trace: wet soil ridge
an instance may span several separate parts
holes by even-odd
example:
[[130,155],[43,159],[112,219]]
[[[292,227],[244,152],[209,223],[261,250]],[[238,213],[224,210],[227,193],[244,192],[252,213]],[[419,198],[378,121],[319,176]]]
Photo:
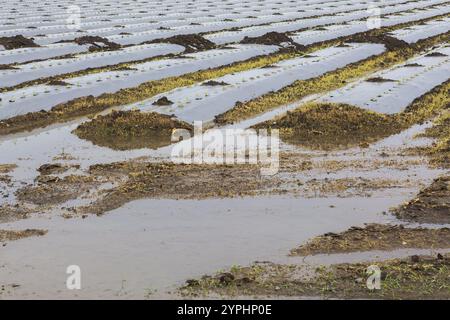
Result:
[[78,137],[88,140],[99,146],[103,146],[118,150],[124,150],[144,148],[150,148],[154,149],[171,144],[171,137],[174,129],[185,129],[189,131],[193,130],[191,125],[175,119],[170,116],[152,112],[146,113],[135,110],[130,111],[114,111],[106,115],[101,115],[92,120],[79,125],[74,132]]
[[450,248],[450,228],[435,229],[415,228],[407,228],[401,225],[369,224],[363,227],[352,227],[348,230],[341,233],[328,233],[312,239],[305,244],[291,251],[290,255],[299,255],[303,256],[319,254],[341,253],[376,250],[391,250],[405,248],[415,248],[419,249],[436,248]]
[[168,106],[173,104],[173,102],[169,100],[166,96],[164,96],[160,98],[151,104],[158,106]]
[[[227,272],[222,272],[212,276],[205,275],[200,279],[191,279],[178,291],[184,296],[206,296],[212,294],[218,294],[224,296],[282,296],[299,297],[350,298],[405,299],[450,299],[450,285],[448,278],[450,271],[450,256],[446,254],[439,254],[435,256],[412,256],[406,259],[396,259],[384,261],[350,264],[345,263],[328,266],[321,266],[313,270],[300,265],[283,265],[271,263],[256,263],[248,267],[234,267]],[[368,269],[372,265],[378,266],[381,272],[380,290],[372,290],[367,287]]]
[[306,50],[306,46],[301,45],[295,42],[288,36],[284,33],[274,32],[270,32],[261,36],[255,37],[250,37],[246,36],[241,42],[243,44],[252,44],[271,45],[275,45],[285,47],[292,47],[300,51]]
[[198,51],[210,50],[216,48],[215,44],[209,40],[197,34],[190,34],[186,35],[178,35],[167,38],[161,39],[156,39],[146,43],[168,43],[173,44],[180,45],[185,47],[185,53],[190,53]]
[[398,122],[393,116],[381,114],[345,104],[317,103],[312,103],[288,113],[283,117],[256,125],[255,128],[279,129],[281,138],[287,142],[317,149],[323,149],[327,150],[332,149],[346,148],[350,146],[367,144],[399,132],[403,129],[398,126]]
[[81,36],[83,37],[79,37],[72,40],[63,40],[58,43],[64,43],[71,42],[75,43],[79,45],[90,45],[89,50],[89,51],[94,52],[94,51],[111,50],[117,50],[121,48],[121,45],[118,44],[110,41],[106,38],[105,38],[98,36]]
[[393,210],[393,213],[400,219],[413,222],[426,223],[439,223],[446,224],[450,223],[450,176],[443,176],[433,181],[431,185],[423,190],[412,200],[403,205],[398,208]]
[[0,45],[3,46],[6,50],[10,50],[22,48],[26,48],[39,47],[39,45],[35,43],[33,38],[27,38],[21,35],[15,35],[17,36],[7,37],[0,37]]
[[26,229],[24,230],[0,230],[0,242],[13,241],[29,237],[38,236],[42,236],[46,234],[47,234],[47,230],[33,229]]

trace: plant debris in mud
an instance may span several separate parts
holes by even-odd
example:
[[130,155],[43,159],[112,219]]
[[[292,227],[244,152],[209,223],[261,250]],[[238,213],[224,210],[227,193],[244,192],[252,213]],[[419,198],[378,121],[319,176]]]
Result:
[[150,148],[154,149],[172,144],[172,133],[174,129],[185,129],[189,131],[193,130],[191,125],[181,121],[174,119],[170,116],[152,112],[144,113],[137,110],[130,111],[114,111],[105,115],[101,115],[90,121],[83,123],[76,128],[73,132],[80,138],[88,140],[99,146],[103,146],[118,150],[124,150],[144,148]]
[[256,125],[255,128],[259,129],[264,128],[280,130],[280,136],[284,141],[308,147],[327,150],[332,149],[346,148],[350,146],[367,144],[400,132],[402,128],[395,117],[366,110],[354,106],[343,104],[321,103],[311,103],[292,112],[288,112],[285,116]]
[[412,200],[393,210],[393,213],[400,219],[413,222],[424,223],[439,223],[446,224],[450,223],[450,176],[443,176],[433,181],[433,182],[430,186],[424,189]]
[[173,44],[180,45],[185,47],[185,53],[191,53],[197,51],[210,50],[216,48],[215,44],[209,40],[197,34],[189,34],[185,35],[178,35],[167,38],[161,39],[156,39],[148,43],[168,43]]
[[76,168],[77,169],[81,166],[77,165],[65,165],[58,163],[53,163],[51,164],[47,164],[41,165],[37,170],[41,173],[39,174],[44,175],[59,174],[63,173],[72,168]]
[[[203,276],[200,280],[193,279],[188,281],[179,291],[183,296],[206,296],[212,294],[217,294],[228,297],[239,296],[281,296],[300,297],[349,298],[398,299],[450,299],[450,283],[448,279],[450,272],[450,256],[438,254],[437,257],[427,256],[413,256],[406,259],[397,259],[375,262],[349,264],[345,263],[328,266],[319,266],[314,271],[304,265],[283,265],[271,263],[256,263],[248,267],[233,267],[229,272],[221,272],[213,276]],[[368,269],[370,265],[377,265],[381,271],[381,288],[377,290],[368,289],[366,282]]]
[[47,230],[34,229],[16,230],[1,230],[0,228],[0,242],[13,241],[29,237],[36,236],[42,236],[46,234],[47,234]]
[[305,50],[306,47],[295,42],[288,36],[284,33],[274,32],[270,32],[260,36],[254,37],[250,37],[246,36],[241,42],[243,44],[253,44],[270,45],[287,46],[285,45],[291,46],[300,51]]
[[34,43],[33,39],[27,38],[21,35],[15,35],[17,36],[7,37],[0,37],[0,45],[1,45],[7,50],[17,49],[22,48],[39,47],[40,46],[35,43]]
[[118,162],[120,163],[92,165],[89,172],[92,176],[114,177],[124,180],[119,186],[104,192],[104,197],[87,207],[81,208],[81,212],[100,214],[119,207],[130,201],[143,198],[195,199],[234,197],[253,195],[264,192],[276,184],[277,179],[260,176],[260,167],[249,165],[207,165],[163,163],[131,162]]
[[70,86],[71,84],[67,82],[59,80],[52,80],[48,82],[47,85],[54,86]]
[[351,252],[377,250],[389,250],[405,248],[427,249],[428,248],[450,248],[450,228],[435,229],[417,228],[406,228],[400,225],[369,224],[363,227],[353,227],[341,233],[327,233],[310,240],[305,244],[291,251],[291,255],[299,255],[303,256],[319,254],[344,253]]

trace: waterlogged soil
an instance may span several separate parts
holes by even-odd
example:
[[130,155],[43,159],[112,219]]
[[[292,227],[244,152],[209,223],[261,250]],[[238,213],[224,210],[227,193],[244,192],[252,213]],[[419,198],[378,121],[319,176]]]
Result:
[[413,248],[422,249],[433,248],[437,249],[450,247],[450,228],[433,229],[419,228],[408,228],[400,225],[369,224],[363,227],[353,227],[341,233],[327,233],[310,240],[305,244],[291,251],[291,255],[298,255],[303,256],[319,254],[343,253],[375,250],[390,250],[408,248]]
[[259,166],[243,165],[214,165],[135,162],[122,162],[118,163],[94,165],[89,168],[90,175],[102,177],[113,177],[127,181],[115,188],[104,191],[103,197],[89,205],[78,210],[83,213],[101,214],[121,206],[133,200],[145,198],[190,199],[201,199],[250,196],[268,190],[276,184],[277,179],[269,179],[261,175]]
[[433,182],[430,186],[422,190],[415,198],[408,202],[393,210],[393,212],[399,219],[413,222],[426,223],[435,223],[446,224],[450,223],[450,176],[443,176],[433,181]]
[[130,111],[114,111],[105,115],[100,115],[94,119],[78,126],[74,132],[80,138],[90,141],[95,144],[117,150],[125,150],[145,148],[156,149],[171,144],[172,135],[173,129],[184,129],[191,133],[193,128],[190,124],[177,120],[168,115],[164,115],[157,113],[143,113],[136,110]]
[[403,126],[399,125],[397,118],[393,116],[376,113],[353,106],[342,104],[318,104],[314,103],[288,113],[285,116],[256,125],[256,129],[266,128],[271,129],[279,129],[281,138],[286,142],[308,147],[315,149],[325,149],[325,150],[346,148],[359,145],[363,146],[394,134],[401,132]]
[[46,234],[47,232],[46,230],[34,229],[28,229],[24,230],[0,230],[0,242],[14,241],[17,240],[29,237],[38,236],[42,236]]
[[[199,279],[188,280],[185,286],[180,288],[179,292],[185,296],[199,296],[204,297],[209,295],[234,296],[255,296],[259,297],[276,296],[302,297],[311,296],[315,297],[332,298],[403,299],[450,299],[450,283],[448,279],[450,272],[450,256],[438,254],[437,256],[412,256],[406,259],[396,259],[376,262],[351,264],[345,263],[313,268],[302,265],[284,265],[272,263],[256,263],[248,267],[235,267],[228,271],[211,276],[206,275]],[[369,267],[375,264],[380,270],[380,289],[368,289],[366,281],[369,269],[369,274],[373,273]]]

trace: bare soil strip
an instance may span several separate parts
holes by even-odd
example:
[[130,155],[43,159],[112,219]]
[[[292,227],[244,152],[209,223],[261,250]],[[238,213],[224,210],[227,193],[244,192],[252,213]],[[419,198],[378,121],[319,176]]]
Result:
[[31,229],[27,229],[25,230],[0,230],[0,242],[13,241],[29,237],[36,236],[42,236],[46,234],[48,232],[45,230]]

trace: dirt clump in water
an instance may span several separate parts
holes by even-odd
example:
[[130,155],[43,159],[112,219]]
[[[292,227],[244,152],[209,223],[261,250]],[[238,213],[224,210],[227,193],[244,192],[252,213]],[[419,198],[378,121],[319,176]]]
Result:
[[216,45],[212,42],[201,36],[196,34],[188,34],[186,35],[178,35],[167,38],[161,39],[156,39],[149,42],[150,43],[168,43],[173,44],[180,45],[185,47],[185,53],[189,53],[197,51],[216,49]]
[[202,83],[202,86],[225,86],[229,85],[229,84],[223,81],[219,81],[212,80]]
[[274,32],[270,32],[261,36],[255,37],[250,37],[246,36],[241,42],[243,44],[252,44],[271,45],[284,46],[282,47],[288,46],[293,47],[298,50],[305,50],[306,47],[295,42],[288,36],[284,33]]
[[29,237],[38,236],[42,236],[46,234],[47,234],[47,230],[34,229],[16,230],[1,230],[0,228],[0,242],[13,241]]
[[446,224],[450,223],[450,176],[443,176],[433,181],[433,182],[430,186],[424,189],[412,200],[393,210],[393,212],[399,219],[413,222],[424,223]]
[[0,174],[4,174],[12,172],[13,170],[17,168],[17,165],[15,164],[0,164]]
[[185,129],[192,133],[193,129],[191,125],[175,119],[170,116],[152,112],[141,112],[137,110],[131,111],[114,111],[108,114],[99,116],[88,122],[82,123],[73,132],[79,137],[90,141],[97,145],[111,148],[117,150],[126,150],[144,148],[150,148],[154,149],[172,144],[172,133],[174,129]]
[[0,223],[5,223],[14,221],[28,218],[30,213],[33,211],[29,209],[22,205],[16,204],[17,205],[2,204],[4,205],[0,205]]
[[405,248],[414,248],[418,249],[435,248],[446,248],[450,247],[450,228],[435,229],[415,228],[406,228],[400,225],[369,224],[363,227],[353,227],[341,233],[328,233],[312,239],[305,244],[291,251],[291,255],[299,255],[303,256],[319,254],[341,253],[376,250],[391,250]]
[[151,104],[158,106],[168,106],[173,104],[173,102],[169,100],[166,96],[164,96],[160,98]]
[[100,51],[107,50],[105,51],[112,50],[117,50],[121,48],[121,45],[118,44],[110,41],[106,38],[105,38],[98,36],[81,36],[83,37],[79,37],[72,40],[64,40],[60,41],[60,43],[71,42],[73,42],[79,45],[90,45],[89,50],[90,52]]
[[[450,299],[448,276],[450,268],[450,256],[446,254],[439,254],[435,256],[414,256],[404,259],[395,259],[384,261],[357,263],[344,263],[313,268],[305,265],[282,265],[269,262],[255,263],[248,267],[242,267],[236,266],[226,272],[221,272],[212,276],[206,275],[199,279],[191,279],[178,291],[185,296],[207,296],[211,294],[228,297],[245,296],[274,296],[339,298],[406,299]],[[372,265],[377,265],[381,271],[381,288],[377,290],[369,289],[366,283],[368,268]]]
[[381,139],[400,132],[403,127],[399,124],[399,120],[393,116],[381,114],[345,104],[313,103],[294,111],[288,113],[280,118],[264,122],[255,126],[256,129],[266,128],[271,129],[280,129],[280,138],[289,143],[297,144],[315,149],[322,149],[326,150],[346,148],[351,146],[364,145]]
[[0,64],[0,70],[17,70],[17,68],[11,65],[7,64]]
[[17,36],[7,37],[0,37],[0,45],[1,45],[7,50],[9,50],[23,48],[40,47],[33,40],[33,38],[27,38],[21,35],[15,35]]

